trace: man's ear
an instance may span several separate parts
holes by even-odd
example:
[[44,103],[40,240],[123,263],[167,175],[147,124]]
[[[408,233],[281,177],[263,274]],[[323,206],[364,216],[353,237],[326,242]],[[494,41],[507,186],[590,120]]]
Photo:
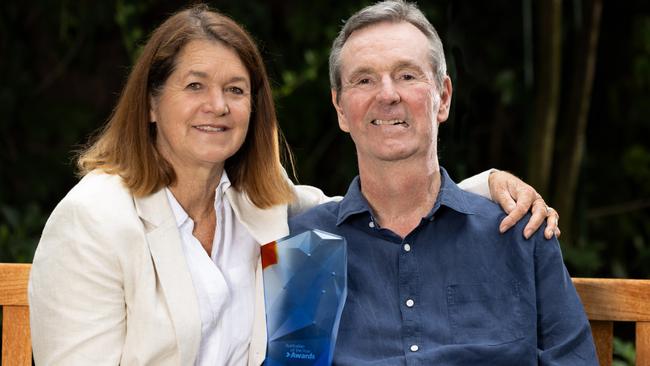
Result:
[[331,89],[331,93],[332,103],[335,109],[336,109],[338,120],[339,126],[342,131],[350,133],[349,132],[349,126],[346,118],[340,105],[340,101],[338,98],[338,94],[336,90],[335,89]]
[[453,90],[451,80],[449,76],[445,76],[439,91],[440,95],[440,104],[438,109],[437,120],[438,123],[442,123],[446,121],[449,116]]

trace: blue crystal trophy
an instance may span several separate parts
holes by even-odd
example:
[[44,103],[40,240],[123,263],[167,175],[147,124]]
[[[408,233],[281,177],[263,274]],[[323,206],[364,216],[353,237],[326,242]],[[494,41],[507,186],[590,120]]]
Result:
[[327,366],[331,365],[338,327],[347,292],[347,257],[346,242],[344,238],[318,230],[311,230],[261,246],[268,340],[267,347],[267,356],[264,365],[273,366],[293,365],[298,366]]

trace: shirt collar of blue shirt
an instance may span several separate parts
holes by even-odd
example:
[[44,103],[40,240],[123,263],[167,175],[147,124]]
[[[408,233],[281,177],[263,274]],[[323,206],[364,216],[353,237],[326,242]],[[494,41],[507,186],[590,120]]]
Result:
[[[449,176],[446,170],[440,167],[441,177],[441,185],[439,193],[433,207],[424,219],[430,219],[441,206],[445,206],[458,212],[470,215],[476,213],[476,210],[467,203],[466,195],[471,194],[461,190]],[[370,206],[361,191],[360,184],[360,179],[357,175],[350,185],[346,194],[340,204],[336,226],[340,225],[351,216],[360,213],[367,212],[374,218],[374,214]]]

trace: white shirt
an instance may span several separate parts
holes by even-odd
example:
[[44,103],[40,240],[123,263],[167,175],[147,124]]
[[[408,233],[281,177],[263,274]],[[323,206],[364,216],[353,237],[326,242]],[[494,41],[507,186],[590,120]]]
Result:
[[200,348],[195,362],[196,366],[211,365],[246,365],[248,360],[248,352],[252,334],[255,299],[255,272],[259,256],[260,248],[245,227],[237,220],[225,194],[226,189],[231,186],[225,170],[215,193],[216,227],[211,256],[209,257],[199,241],[192,234],[194,223],[175,198],[169,189],[165,191],[176,219],[180,234],[186,261],[189,269],[198,299],[202,327]]

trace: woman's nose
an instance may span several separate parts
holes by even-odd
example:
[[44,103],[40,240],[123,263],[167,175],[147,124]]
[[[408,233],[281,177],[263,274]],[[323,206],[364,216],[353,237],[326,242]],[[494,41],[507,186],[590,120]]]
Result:
[[227,114],[229,112],[229,108],[226,101],[223,91],[219,90],[213,90],[208,93],[208,98],[204,104],[204,106],[208,112],[211,112],[219,116]]

